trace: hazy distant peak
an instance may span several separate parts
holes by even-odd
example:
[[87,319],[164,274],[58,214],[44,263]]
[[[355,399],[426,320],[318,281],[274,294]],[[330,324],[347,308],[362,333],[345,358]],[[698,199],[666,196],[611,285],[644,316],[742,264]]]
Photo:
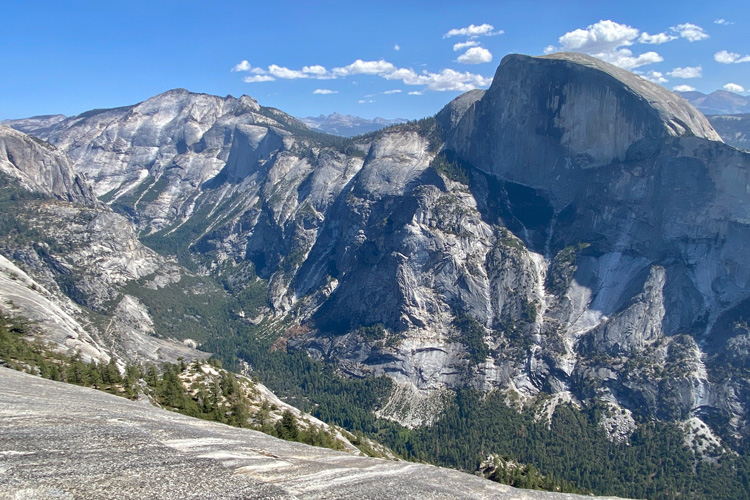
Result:
[[337,112],[335,112],[327,116],[322,114],[317,117],[309,117],[301,118],[301,121],[311,128],[323,132],[335,135],[350,137],[378,130],[388,126],[409,121],[401,118],[391,119],[386,119],[379,117],[372,119],[368,119],[350,115],[343,115]]
[[745,96],[724,90],[718,90],[709,94],[705,94],[696,91],[682,92],[675,92],[687,100],[700,111],[706,115],[727,114],[735,114],[750,113],[750,97]]

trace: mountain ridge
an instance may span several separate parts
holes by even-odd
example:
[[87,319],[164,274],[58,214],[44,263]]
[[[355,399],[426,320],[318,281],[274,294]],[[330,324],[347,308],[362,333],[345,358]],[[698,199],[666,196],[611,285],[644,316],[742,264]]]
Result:
[[[278,350],[309,353],[313,358],[330,361],[338,372],[362,381],[385,374],[394,382],[394,390],[374,411],[411,429],[438,423],[452,396],[470,388],[485,394],[506,394],[520,406],[553,416],[557,407],[606,408],[596,422],[615,441],[627,443],[650,418],[689,427],[723,447],[742,449],[748,432],[747,407],[750,395],[745,379],[749,269],[743,251],[750,236],[750,207],[745,203],[750,155],[723,144],[709,122],[686,101],[635,76],[585,56],[565,54],[549,57],[510,56],[504,59],[489,90],[461,95],[432,118],[396,125],[352,140],[316,134],[281,112],[255,103],[180,92],[156,97],[134,107],[89,115],[52,126],[46,137],[71,155],[73,166],[85,170],[103,201],[132,220],[142,241],[200,274],[222,283],[227,297],[241,299],[229,316]],[[204,343],[220,347],[228,360],[239,350],[253,366],[265,355],[224,327]],[[699,462],[713,459],[693,438],[688,443]]]
[[707,115],[721,115],[750,113],[750,98],[731,92],[724,90],[719,90],[706,94],[696,91],[684,92],[676,92],[676,94],[683,96],[700,111]]
[[372,119],[368,119],[351,115],[345,115],[335,112],[328,115],[320,115],[316,117],[309,116],[301,119],[301,121],[311,128],[327,133],[347,137],[351,137],[376,131],[386,127],[407,121],[408,120],[399,118],[391,119],[386,119],[378,117]]

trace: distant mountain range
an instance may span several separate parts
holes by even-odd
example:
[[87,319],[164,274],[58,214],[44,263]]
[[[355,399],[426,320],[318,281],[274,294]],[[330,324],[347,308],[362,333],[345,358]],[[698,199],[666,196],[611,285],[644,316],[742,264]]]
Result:
[[350,115],[344,115],[337,113],[333,113],[327,116],[322,114],[317,117],[308,117],[299,119],[311,128],[317,130],[330,134],[347,137],[351,137],[379,130],[388,126],[409,121],[401,118],[387,119],[377,117],[371,120]]
[[675,92],[684,98],[705,115],[732,114],[750,113],[750,97],[743,96],[735,93],[723,90],[718,90],[707,95],[697,91],[681,92]]

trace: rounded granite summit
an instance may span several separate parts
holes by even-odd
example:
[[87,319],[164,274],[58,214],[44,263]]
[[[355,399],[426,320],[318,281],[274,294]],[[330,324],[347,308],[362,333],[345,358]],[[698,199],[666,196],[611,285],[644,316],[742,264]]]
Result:
[[505,57],[498,68],[492,84],[483,97],[476,102],[474,112],[465,114],[464,120],[472,123],[461,123],[448,145],[481,170],[512,181],[545,189],[570,181],[575,182],[577,172],[626,160],[628,149],[641,141],[664,141],[674,137],[691,136],[713,141],[722,141],[706,118],[683,98],[632,73],[587,55],[575,53],[558,53],[540,57],[513,54]]

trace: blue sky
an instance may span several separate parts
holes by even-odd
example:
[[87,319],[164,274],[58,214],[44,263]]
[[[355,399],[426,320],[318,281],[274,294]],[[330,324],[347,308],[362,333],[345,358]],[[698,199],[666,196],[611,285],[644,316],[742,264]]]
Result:
[[504,55],[517,52],[532,55],[564,49],[591,53],[641,74],[671,89],[679,85],[706,93],[726,87],[747,95],[750,88],[750,1],[672,1],[450,1],[264,1],[127,1],[2,1],[3,29],[0,39],[0,119],[59,113],[71,115],[91,109],[133,104],[175,87],[218,95],[251,95],[265,106],[274,106],[299,117],[335,112],[366,117],[417,118],[432,115],[453,98],[472,87],[486,87]]

